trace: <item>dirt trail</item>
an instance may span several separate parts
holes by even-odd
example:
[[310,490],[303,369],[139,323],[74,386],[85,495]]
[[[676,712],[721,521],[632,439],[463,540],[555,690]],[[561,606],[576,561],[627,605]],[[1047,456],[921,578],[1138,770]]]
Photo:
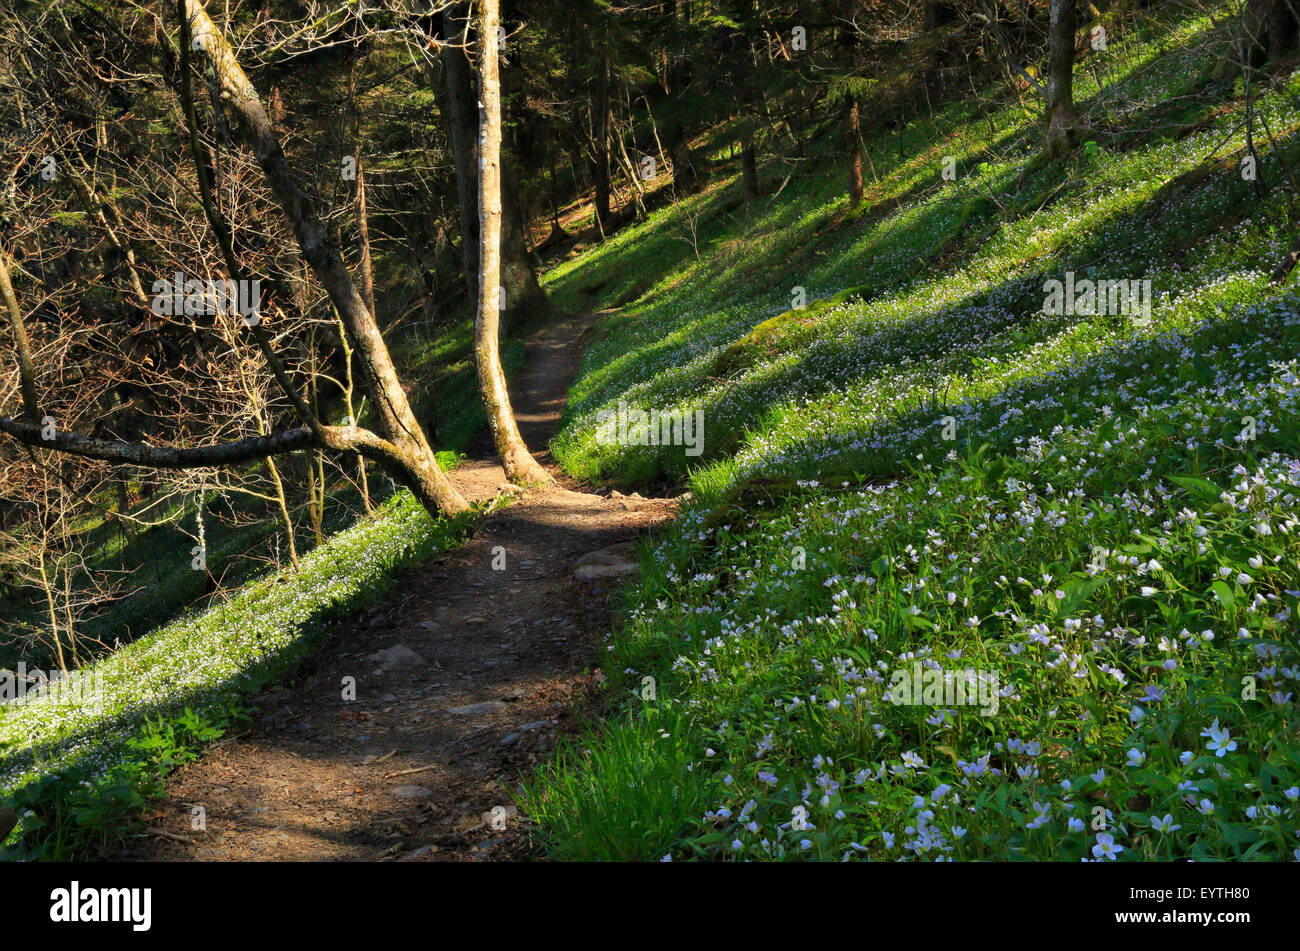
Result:
[[[463,546],[406,572],[385,599],[339,627],[299,672],[295,687],[260,699],[255,726],[172,774],[163,804],[149,817],[149,831],[136,842],[129,857],[146,860],[463,860],[520,858],[530,853],[511,795],[524,775],[552,750],[559,736],[577,729],[576,717],[599,678],[599,641],[610,621],[608,597],[617,581],[576,581],[574,564],[585,554],[641,535],[674,515],[676,501],[579,494],[552,468],[562,484],[531,492],[482,522]],[[581,357],[582,335],[594,318],[585,316],[547,327],[528,341],[526,366],[510,385],[523,437],[543,463]],[[470,500],[490,499],[506,484],[485,433],[452,478]],[[345,677],[356,677],[356,701],[340,700]],[[195,807],[201,807],[207,829],[195,830]],[[370,655],[392,650],[389,669]],[[492,569],[504,548],[505,570]]]

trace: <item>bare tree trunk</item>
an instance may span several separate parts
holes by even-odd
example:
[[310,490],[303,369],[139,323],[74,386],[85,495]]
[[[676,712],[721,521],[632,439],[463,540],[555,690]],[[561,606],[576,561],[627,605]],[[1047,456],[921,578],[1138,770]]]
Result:
[[[641,183],[638,168],[633,162],[627,149],[621,128],[617,129],[614,140],[618,146],[619,163],[628,182],[639,214],[644,219],[648,213],[645,203],[645,190]],[[629,106],[629,118],[632,113]]]
[[747,201],[755,199],[759,194],[759,188],[756,161],[756,150],[752,135],[747,135],[743,142],[741,152],[742,183],[743,193]]
[[[844,132],[849,174],[848,197],[850,210],[856,209],[862,202],[864,194],[860,129],[860,100],[853,90],[848,99]],[[849,66],[851,81],[856,82],[858,78],[858,42],[857,29],[854,19],[854,2],[848,0],[843,7],[842,16],[843,23],[840,28],[840,43],[844,46]],[[938,26],[937,17],[941,17],[943,4],[927,3],[925,13],[927,31]]]
[[607,231],[611,222],[610,194],[609,127],[609,64],[607,59],[602,59],[597,84],[597,93],[593,105],[593,131],[595,190],[595,207],[598,225],[603,235]]
[[[326,486],[324,475],[323,455],[318,448],[303,456],[306,465],[308,500],[308,516],[316,546],[324,543],[324,513]],[[310,331],[307,343],[308,359],[308,382],[310,402],[313,414],[319,415],[319,368],[317,364],[319,351],[314,328]],[[300,309],[305,310],[307,281],[304,273],[301,279],[295,282],[298,288],[300,300]]]
[[521,201],[518,180],[511,164],[503,154],[500,159],[502,222],[500,239],[501,271],[499,282],[504,298],[504,306],[500,314],[502,332],[519,326],[528,320],[548,317],[554,311],[537,279],[536,272],[526,239],[526,222]]
[[678,195],[683,195],[693,192],[703,185],[709,170],[705,157],[695,153],[690,146],[688,130],[680,119],[669,116],[664,127],[664,138],[667,151],[672,166],[673,186]]
[[50,635],[52,639],[56,662],[61,672],[66,675],[68,671],[67,663],[64,656],[60,634],[60,626],[58,618],[57,600],[54,588],[55,583],[51,581],[47,567],[43,548],[40,555],[39,574],[42,590],[45,600],[45,606],[50,625]]
[[[478,209],[478,128],[471,66],[465,50],[468,28],[467,12],[463,5],[443,11],[444,35],[450,44],[443,49],[444,77],[443,96],[456,171],[462,242],[462,259],[471,301],[478,300],[479,232]],[[504,327],[517,326],[529,318],[551,314],[551,306],[539,284],[523,238],[525,225],[516,178],[504,157],[501,162],[503,219],[501,242],[502,271],[500,285],[504,289],[505,307],[500,317]]]
[[[354,405],[355,385],[353,370],[353,354],[347,338],[346,328],[336,316],[345,370],[343,392],[348,424],[352,425],[358,422],[360,414]],[[358,453],[357,457],[358,477],[358,486],[367,516],[374,514],[369,492],[366,459]],[[437,437],[435,426],[432,433],[435,441]],[[436,403],[434,409],[434,417],[436,421]]]
[[[357,219],[360,249],[361,294],[372,315],[376,315],[371,248],[368,224],[367,197],[360,134],[360,114],[357,102],[356,82],[357,50],[355,46],[351,52],[348,82],[349,109],[351,114],[357,202]],[[347,411],[350,425],[359,422],[353,412],[353,352],[347,340],[346,327],[339,321],[340,338],[345,362]],[[365,458],[358,454],[356,458],[359,478],[359,486],[367,515],[373,514],[368,489]],[[290,550],[296,568],[298,564],[296,552]]]
[[860,107],[858,99],[855,97],[850,100],[846,132],[847,144],[849,152],[849,207],[853,209],[858,207],[864,199],[864,186],[859,124]]
[[28,336],[12,283],[5,252],[0,248],[0,293],[14,340],[15,350],[19,366],[20,383],[23,401],[23,415],[28,423],[34,425],[40,418],[38,391],[36,387],[36,370]]
[[1075,0],[1051,0],[1050,11],[1048,89],[1046,152],[1050,158],[1057,158],[1067,153],[1072,147],[1077,122],[1073,102],[1073,68],[1075,56],[1075,39],[1077,14]]
[[318,546],[324,542],[323,517],[323,504],[324,492],[322,456],[318,449],[304,456],[307,490],[307,506],[308,520],[315,542]]
[[[75,187],[101,224],[109,241],[122,256],[127,273],[129,284],[140,306],[148,307],[151,298],[146,293],[139,273],[135,254],[129,243],[119,237],[117,231],[122,225],[122,218],[112,200],[95,196],[77,166],[84,165],[84,158],[77,152],[74,161],[67,164],[66,169]],[[110,223],[108,215],[112,216],[114,223]]]
[[557,183],[555,151],[552,147],[548,152],[549,163],[551,216],[552,226],[551,232],[545,243],[566,238],[567,234],[560,223],[559,216],[559,191]]
[[356,80],[357,52],[354,47],[350,55],[348,82],[348,100],[353,141],[357,206],[357,219],[360,248],[360,275],[362,297],[373,316],[375,310],[373,272],[368,224],[367,201],[360,135],[360,116],[356,96]]
[[288,508],[288,504],[283,481],[273,458],[267,458],[268,470],[271,476],[275,491],[275,496],[285,531],[291,562],[296,572],[301,567],[296,545],[293,522]]
[[550,477],[531,455],[517,428],[499,355],[499,281],[501,266],[501,174],[500,163],[501,127],[498,37],[499,13],[498,0],[482,0],[478,20],[480,94],[479,217],[480,251],[478,309],[475,325],[475,357],[483,397],[497,452],[508,479],[513,482],[551,482]]

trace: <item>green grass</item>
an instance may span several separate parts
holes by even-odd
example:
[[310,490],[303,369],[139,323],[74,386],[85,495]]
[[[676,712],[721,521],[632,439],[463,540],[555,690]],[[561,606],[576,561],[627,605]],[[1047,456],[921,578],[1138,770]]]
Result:
[[[606,647],[613,716],[540,772],[524,803],[548,846],[562,858],[1091,859],[1113,842],[1120,858],[1287,859],[1300,856],[1300,647],[1297,632],[1300,471],[1300,297],[1267,281],[1297,225],[1285,202],[1280,155],[1264,153],[1265,196],[1237,175],[1241,88],[1212,74],[1227,37],[1207,19],[1167,19],[1141,34],[1112,38],[1101,88],[1080,68],[1077,89],[1095,129],[1094,145],[1053,166],[1036,157],[1041,129],[1013,98],[976,116],[958,102],[867,148],[879,179],[862,214],[843,216],[843,176],[824,166],[745,208],[733,180],[653,216],[551,274],[558,298],[643,296],[606,322],[586,359],[553,451],[570,472],[588,478],[685,481],[693,502],[651,551]],[[704,462],[676,447],[608,445],[597,440],[597,414],[624,401],[646,408],[705,411]],[[1066,274],[1152,281],[1151,317],[1045,314],[1044,283]],[[901,704],[895,687],[915,667],[981,673],[998,687],[996,710],[936,696]],[[1297,163],[1297,82],[1258,102],[1289,163]],[[958,158],[959,180],[942,181],[944,156]],[[810,307],[792,311],[793,288],[803,288]]]

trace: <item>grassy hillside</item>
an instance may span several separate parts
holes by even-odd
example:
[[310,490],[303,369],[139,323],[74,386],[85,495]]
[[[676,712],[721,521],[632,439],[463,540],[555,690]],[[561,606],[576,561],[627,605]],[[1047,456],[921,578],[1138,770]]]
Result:
[[[1287,206],[1284,167],[1300,162],[1300,77],[1256,103],[1269,128],[1259,190],[1238,172],[1245,142],[1242,84],[1217,68],[1229,36],[1207,19],[1171,19],[1114,39],[1101,71],[1077,70],[1076,93],[1094,132],[1070,160],[1043,163],[1036,110],[1006,90],[988,89],[1001,108],[955,102],[898,132],[868,138],[869,198],[858,215],[844,214],[842,165],[816,153],[794,177],[769,168],[765,195],[747,205],[730,177],[554,270],[549,287],[563,307],[625,304],[590,349],[554,454],[581,477],[686,481],[695,498],[676,526],[650,551],[604,659],[616,714],[542,773],[526,803],[555,855],[566,858],[1273,859],[1300,857],[1300,756],[1296,603],[1300,577],[1295,501],[1300,493],[1300,298],[1267,282],[1298,224]],[[598,439],[600,413],[624,402],[646,409],[704,411],[705,455],[691,459],[680,446],[607,445]],[[1150,280],[1150,315],[1046,314],[1046,281]],[[991,689],[974,705],[952,695],[898,692],[920,676],[969,671]]]

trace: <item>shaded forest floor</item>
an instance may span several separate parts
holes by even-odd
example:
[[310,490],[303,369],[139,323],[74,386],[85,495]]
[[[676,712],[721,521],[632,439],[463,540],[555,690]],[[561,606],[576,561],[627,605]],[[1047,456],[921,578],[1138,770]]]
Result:
[[[617,581],[575,579],[575,564],[585,554],[634,539],[674,516],[676,501],[584,494],[553,466],[545,446],[556,430],[593,316],[545,326],[527,342],[527,366],[510,384],[519,424],[526,441],[557,478],[555,487],[530,490],[480,523],[467,544],[405,573],[388,597],[341,625],[299,671],[292,687],[260,697],[254,727],[215,746],[196,762],[177,770],[129,857],[141,860],[464,860],[517,858],[532,848],[516,812],[515,793],[521,779],[552,750],[561,734],[576,732],[604,673],[590,665],[610,621],[610,595]],[[509,489],[485,432],[452,478],[468,500],[481,502]],[[355,700],[342,700],[349,678],[355,678]]]

